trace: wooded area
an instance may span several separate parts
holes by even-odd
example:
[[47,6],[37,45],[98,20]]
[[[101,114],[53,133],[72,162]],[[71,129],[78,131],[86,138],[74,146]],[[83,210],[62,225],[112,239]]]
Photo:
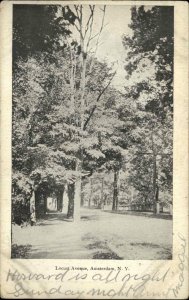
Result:
[[[157,6],[147,9],[143,6],[131,8],[131,24],[132,35],[123,35],[122,40],[125,51],[125,82],[124,89],[118,89],[113,83],[117,70],[117,65],[98,58],[97,54],[106,20],[107,7],[95,5],[72,5],[68,6],[52,5],[14,5],[13,22],[13,87],[12,110],[12,220],[18,224],[30,220],[32,206],[37,217],[43,216],[47,211],[47,201],[49,197],[57,200],[57,211],[62,211],[67,196],[66,218],[76,221],[80,220],[80,207],[85,206],[106,210],[129,210],[152,211],[157,215],[164,209],[170,211],[172,205],[173,129],[173,7]],[[101,23],[96,27],[95,19],[100,14]]]

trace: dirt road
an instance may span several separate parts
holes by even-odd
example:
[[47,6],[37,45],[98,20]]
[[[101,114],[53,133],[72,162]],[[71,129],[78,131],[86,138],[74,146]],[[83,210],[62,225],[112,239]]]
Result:
[[39,258],[86,259],[123,259],[127,260],[140,259],[171,259],[172,237],[172,221],[168,220],[152,218],[148,218],[144,216],[138,216],[114,214],[98,210],[82,209],[81,214],[81,219],[79,223],[67,222],[62,214],[51,214],[47,216],[47,219],[39,221],[37,225],[33,227],[28,226],[22,228],[18,226],[14,225],[12,231],[12,244],[16,244],[15,249],[18,250],[18,246],[23,255],[29,258]]

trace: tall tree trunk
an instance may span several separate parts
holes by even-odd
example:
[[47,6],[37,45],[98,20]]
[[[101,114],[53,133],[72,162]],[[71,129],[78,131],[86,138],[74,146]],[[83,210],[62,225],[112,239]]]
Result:
[[69,200],[68,207],[67,218],[72,219],[74,216],[74,198],[75,188],[75,184],[69,184],[67,188],[67,191]]
[[156,212],[156,182],[157,176],[156,161],[156,156],[153,152],[153,210],[155,214]]
[[160,213],[160,209],[159,196],[159,188],[157,184],[156,185],[156,196],[155,194],[156,200],[156,212],[155,210],[156,214],[158,214]]
[[154,144],[153,131],[152,132],[151,136],[152,144],[153,166],[153,210],[154,214],[158,213],[159,211],[158,193],[159,194],[157,191],[157,161],[157,157]]
[[32,194],[30,200],[30,218],[31,222],[35,223],[36,219],[36,204],[35,193],[35,189],[33,189]]
[[[83,28],[82,9],[82,5],[80,8],[81,16],[80,20],[79,18],[80,32],[80,41],[81,51],[80,58],[81,68],[80,89],[80,127],[83,131],[84,123],[85,101],[84,97],[85,95],[86,75],[86,55],[84,52],[84,43]],[[80,154],[80,159],[76,159],[76,169],[74,170],[78,171],[79,175],[76,182],[75,183],[74,204],[74,210],[73,214],[74,222],[76,222],[80,220],[80,216],[81,196],[81,175],[80,175],[82,171],[82,151]],[[83,137],[81,135],[80,141],[82,142]]]
[[153,211],[156,215],[157,214],[160,212],[159,201],[159,188],[157,184],[157,165],[156,156],[157,155],[153,154]]
[[[79,114],[80,112],[80,123],[77,119],[77,125],[82,131],[86,129],[85,122],[86,122],[85,117],[85,106],[86,78],[86,74],[87,56],[90,43],[92,39],[93,26],[94,12],[94,6],[90,6],[90,15],[84,27],[85,20],[83,14],[83,5],[78,5],[80,6],[75,6],[75,10],[77,15],[77,20],[79,23],[76,28],[80,36],[80,45],[81,49],[80,56],[80,84],[79,93],[80,109]],[[81,177],[79,177],[75,184],[74,207],[74,220],[80,220],[81,191]],[[71,93],[74,91],[76,66],[76,60],[75,65],[72,64],[70,81]],[[104,6],[103,11],[102,23],[100,29],[96,44],[96,52],[99,42],[99,37],[102,31],[104,24],[104,18],[105,14],[106,6]],[[76,163],[76,171],[79,171],[81,175],[82,167],[82,150],[79,159]],[[98,97],[97,102],[99,101],[102,95],[105,91],[109,85],[111,80]],[[74,103],[74,98],[75,97],[71,96],[71,103]],[[83,137],[81,133],[80,142],[82,143]],[[112,77],[111,81],[114,78]],[[89,118],[88,122],[91,119]],[[92,113],[94,113],[94,109]],[[71,54],[72,57],[72,51]]]
[[101,209],[104,208],[104,198],[103,200],[104,196],[104,192],[103,194],[104,190],[103,191],[104,187],[104,178],[102,178],[101,192]]
[[[84,121],[85,105],[85,93],[86,77],[86,58],[83,58],[82,61],[82,69],[81,76],[80,89],[81,97],[80,95],[81,111],[81,128],[83,131],[84,125]],[[83,56],[85,55],[83,52]]]
[[64,187],[60,190],[58,190],[57,195],[57,209],[58,211],[62,211],[63,205],[63,199]]
[[81,198],[81,174],[80,176],[81,172],[81,161],[78,159],[77,158],[76,165],[76,170],[79,174],[79,175],[75,183],[75,187],[74,200],[74,221],[79,221],[80,219],[80,214]]
[[114,186],[113,195],[113,201],[112,210],[117,210],[118,206],[118,184],[119,176],[119,172],[118,170],[114,170],[114,181],[113,188]]
[[92,195],[93,190],[92,187],[93,189],[92,182],[92,178],[90,178],[90,194],[88,204],[89,209],[91,205]]
[[86,77],[86,59],[87,57],[84,48],[84,44],[83,25],[83,18],[82,11],[83,7],[81,5],[80,9],[80,13],[81,13],[79,21],[80,31],[80,45],[81,49],[80,58],[81,69],[80,86],[80,105],[81,112],[80,110],[81,124],[81,130],[83,130],[84,124],[84,118],[85,102],[85,98],[84,100],[85,95]]
[[68,204],[68,210],[67,217],[69,218],[73,218],[74,222],[80,220],[80,215],[81,197],[81,161],[78,159],[76,162],[76,166],[75,170],[78,171],[79,174],[75,183],[73,184],[68,184],[67,192],[68,196],[69,203]]

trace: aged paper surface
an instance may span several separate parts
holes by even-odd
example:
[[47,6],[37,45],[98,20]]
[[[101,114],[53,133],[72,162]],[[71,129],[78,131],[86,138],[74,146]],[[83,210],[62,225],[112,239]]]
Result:
[[[14,236],[11,226],[11,199],[12,151],[12,32],[13,4],[40,4],[67,5],[67,1],[3,1],[1,5],[1,298],[14,298],[53,299],[58,298],[85,299],[186,299],[189,293],[188,288],[188,6],[187,2],[171,1],[130,1],[91,1],[75,2],[69,1],[69,5],[78,3],[85,5],[91,4],[111,6],[116,8],[118,5],[117,18],[126,7],[134,5],[161,6],[174,6],[174,122],[173,145],[173,233],[172,259],[158,257],[143,257],[139,256],[134,259],[130,258],[124,259],[103,257],[96,259],[86,259],[71,256],[72,244],[70,248],[70,252],[65,259],[55,255],[48,257],[39,256],[14,258],[11,254],[11,232]],[[137,221],[130,226],[137,227]],[[118,32],[120,28],[116,28],[114,34]],[[49,236],[54,234],[49,231]],[[26,229],[20,229],[24,233]],[[126,228],[127,232],[132,228]],[[145,227],[143,231],[145,236]]]

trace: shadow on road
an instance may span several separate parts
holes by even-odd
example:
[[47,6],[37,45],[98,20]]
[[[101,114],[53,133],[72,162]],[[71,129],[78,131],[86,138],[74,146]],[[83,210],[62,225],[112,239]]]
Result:
[[[39,226],[45,226],[54,225],[54,222],[58,221],[62,222],[73,222],[73,219],[71,218],[67,218],[67,214],[59,213],[60,212],[56,212],[54,213],[48,213],[43,216],[44,217],[39,218],[36,225]],[[83,214],[82,216],[81,214],[81,221],[95,221],[100,219],[100,217],[99,215],[93,214],[87,215]]]
[[54,225],[54,221],[57,222],[55,221],[62,222],[60,221],[68,222],[72,220],[68,219],[66,214],[58,213],[58,212],[56,213],[48,213],[46,214],[42,217],[38,219],[36,225],[39,226],[45,226]]

